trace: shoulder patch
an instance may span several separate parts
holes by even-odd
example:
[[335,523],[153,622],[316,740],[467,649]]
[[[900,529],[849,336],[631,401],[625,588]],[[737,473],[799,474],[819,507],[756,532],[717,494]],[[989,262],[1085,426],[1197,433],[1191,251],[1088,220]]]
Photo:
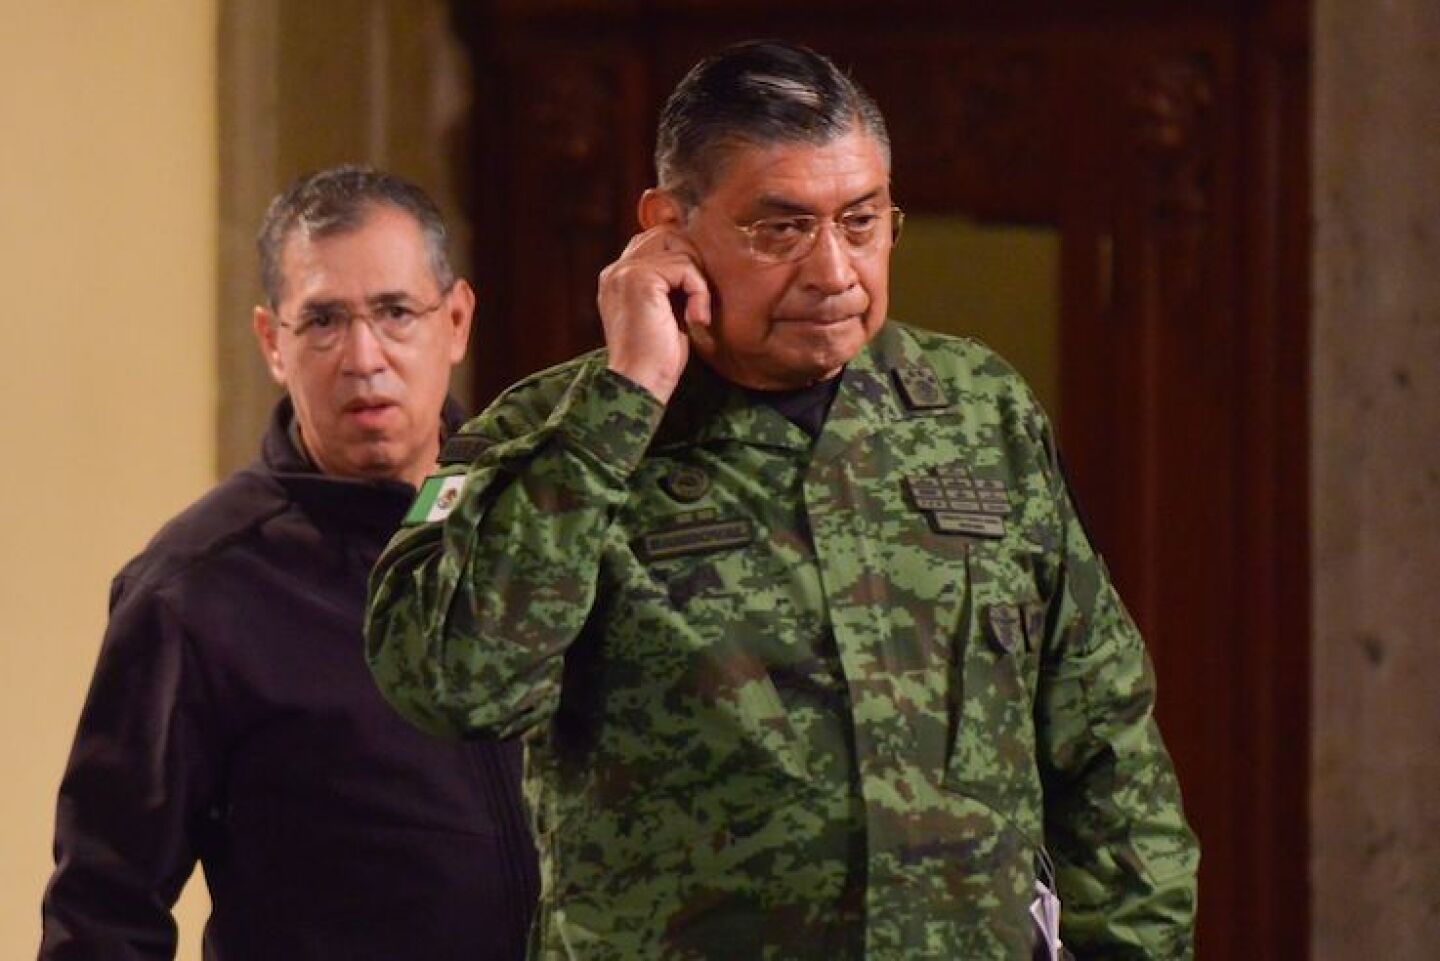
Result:
[[458,503],[466,479],[465,474],[434,474],[425,480],[403,521],[402,526],[412,526],[444,520]]

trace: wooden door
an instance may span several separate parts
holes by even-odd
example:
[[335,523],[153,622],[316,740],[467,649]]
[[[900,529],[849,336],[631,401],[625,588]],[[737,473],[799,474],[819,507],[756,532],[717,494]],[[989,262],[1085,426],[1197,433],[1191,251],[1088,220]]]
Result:
[[634,201],[651,180],[649,153],[659,103],[690,63],[731,39],[772,35],[809,43],[850,67],[883,108],[893,134],[895,194],[911,212],[964,214],[984,221],[1051,225],[1061,236],[1060,384],[1063,450],[1089,526],[1150,645],[1160,682],[1159,713],[1203,847],[1199,956],[1203,959],[1300,959],[1307,954],[1308,597],[1306,380],[1308,164],[1308,8],[1303,0],[1259,2],[1033,2],[986,4],[799,2],[670,3],[498,2],[455,7],[475,67],[476,111],[469,153],[483,308],[475,353],[479,402],[523,374],[600,344],[594,280],[634,230]]

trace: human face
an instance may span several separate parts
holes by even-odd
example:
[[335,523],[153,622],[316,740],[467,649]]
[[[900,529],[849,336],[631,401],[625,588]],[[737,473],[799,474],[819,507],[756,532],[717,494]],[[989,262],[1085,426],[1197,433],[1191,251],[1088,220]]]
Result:
[[[873,137],[858,128],[824,145],[790,144],[735,147],[725,160],[715,186],[689,215],[687,233],[698,252],[711,287],[713,318],[709,337],[695,337],[694,349],[723,376],[746,387],[788,390],[834,377],[883,327],[888,309],[889,235],[871,251],[851,251],[833,228],[834,219],[853,211],[872,211],[890,217],[889,171],[882,148]],[[813,249],[800,260],[777,264],[761,263],[751,255],[744,234],[735,228],[763,218],[792,214],[814,215],[823,221]]]
[[[305,450],[322,472],[343,477],[401,480],[417,486],[432,469],[438,452],[441,413],[452,367],[464,357],[474,302],[473,291],[460,279],[447,291],[440,290],[431,267],[422,230],[412,215],[395,208],[378,204],[357,230],[316,238],[295,230],[282,250],[283,300],[274,311],[256,307],[254,328],[271,374],[291,395]],[[388,303],[407,303],[423,310],[438,302],[438,308],[417,320],[413,335],[398,343],[378,336],[370,323],[356,317]],[[294,332],[298,318],[322,309],[354,316],[337,344],[319,351]]]

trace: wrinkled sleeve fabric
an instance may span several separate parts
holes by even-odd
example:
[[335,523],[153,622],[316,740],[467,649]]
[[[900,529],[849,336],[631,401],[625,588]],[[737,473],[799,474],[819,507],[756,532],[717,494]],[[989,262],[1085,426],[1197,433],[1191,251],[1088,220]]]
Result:
[[1045,790],[1046,843],[1053,859],[1063,910],[1062,939],[1081,961],[1183,961],[1192,957],[1199,847],[1184,817],[1178,783],[1153,715],[1155,692],[1154,675],[1142,638],[1120,599],[1081,522],[1054,452],[1047,424],[1037,426],[1047,458],[1050,495],[1059,507],[1061,551],[1054,571],[1036,706],[1038,764]]
[[129,586],[122,575],[112,589],[110,620],[59,794],[54,849],[56,867],[44,894],[40,961],[153,961],[174,958],[177,934],[170,910],[195,866],[200,825],[219,790],[213,772],[213,727],[207,720],[202,675],[192,641],[162,590]]
[[558,706],[565,653],[583,629],[595,600],[601,560],[615,512],[628,496],[627,481],[641,461],[665,408],[648,392],[592,359],[521,382],[460,432],[478,452],[471,463],[444,469],[466,475],[458,502],[442,520],[403,527],[382,556],[372,576],[366,626],[367,655],[379,688],[402,715],[430,733],[453,737],[511,737],[546,721]]

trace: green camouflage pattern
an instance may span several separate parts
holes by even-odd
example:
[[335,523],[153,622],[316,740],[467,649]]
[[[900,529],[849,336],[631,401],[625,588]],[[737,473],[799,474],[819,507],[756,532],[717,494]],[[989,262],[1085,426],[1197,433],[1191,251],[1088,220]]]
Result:
[[[818,440],[693,362],[667,408],[589,355],[520,382],[463,430],[469,462],[442,468],[467,475],[457,507],[442,521],[402,529],[372,579],[367,651],[379,686],[402,713],[434,734],[527,739],[526,786],[545,883],[530,956],[542,959],[1006,959],[1030,959],[1035,941],[1027,910],[1047,851],[1063,903],[1063,940],[1082,959],[1191,958],[1198,846],[1184,819],[1172,767],[1152,717],[1153,679],[1143,644],[1073,510],[1043,412],[1012,369],[980,344],[891,324],[848,367]],[[956,477],[988,490],[986,513],[967,508],[949,520],[988,517],[981,534],[950,533],[917,494]]]

